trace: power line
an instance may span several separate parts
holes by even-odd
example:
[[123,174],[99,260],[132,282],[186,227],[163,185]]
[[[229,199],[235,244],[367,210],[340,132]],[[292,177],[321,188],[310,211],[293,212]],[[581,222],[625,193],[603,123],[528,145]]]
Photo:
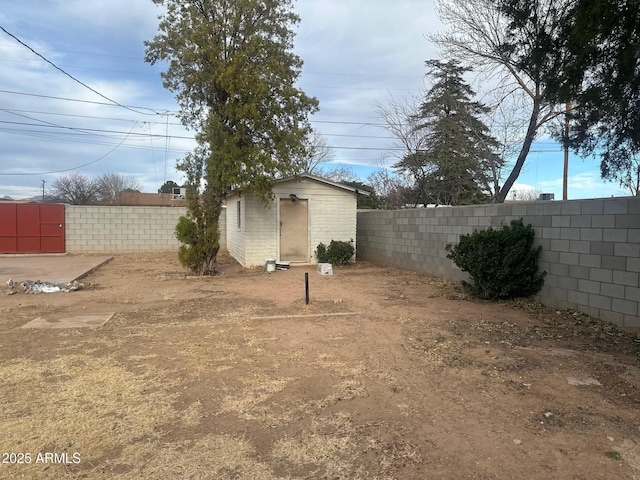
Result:
[[[4,121],[0,120],[0,124],[20,125],[45,128],[51,128],[70,129],[81,133],[90,132],[94,132],[118,134],[125,134],[128,136],[135,136],[146,137],[147,133],[139,133],[125,132],[117,130],[82,128],[75,128],[58,125],[56,124],[44,125],[22,122],[18,122]],[[332,149],[361,150],[396,151],[405,151],[405,148],[393,147],[375,148],[377,147],[360,147],[338,146],[331,146]],[[170,135],[154,134],[148,133],[149,136],[166,139],[180,139],[195,140],[195,136]],[[534,153],[546,153],[562,151],[561,148],[547,148],[545,149],[529,150]],[[384,139],[394,139],[391,137],[381,137]],[[343,135],[346,137],[350,137],[350,135]],[[347,123],[345,122],[337,122],[340,123]]]
[[151,126],[149,123],[149,133],[150,135],[149,140],[150,138],[151,154],[153,163],[154,173],[154,178],[157,184],[158,179],[157,178],[156,164],[154,148],[153,143],[153,138],[151,135]]
[[387,125],[382,123],[362,122],[358,122],[336,121],[325,121],[309,119],[311,123],[329,124],[350,125],[370,126],[383,127]]
[[325,72],[307,71],[303,70],[301,75],[308,74],[320,75],[333,76],[351,76],[355,77],[386,78],[395,78],[418,79],[422,79],[425,75],[419,76],[400,75],[380,74],[374,74],[352,73],[330,72]]
[[[116,121],[131,122],[131,119],[112,117],[104,117],[92,115],[86,115],[66,113],[50,112],[42,111],[7,108],[2,108],[1,110],[12,113],[16,112],[21,113],[27,113],[43,115],[49,115],[67,117],[101,120]],[[154,124],[160,124],[164,125],[166,122],[144,120],[146,121],[143,123]],[[172,125],[183,125],[180,123],[169,123]]]
[[[112,117],[103,117],[88,115],[48,112],[28,110],[14,109],[6,109],[2,108],[1,110],[10,113],[29,113],[43,115],[50,115],[67,117],[114,121],[130,122],[133,120],[129,119]],[[346,137],[359,138],[382,139],[394,140],[394,137],[384,136],[366,135],[322,133],[321,136],[332,137]],[[179,122],[155,121],[145,121],[144,123],[151,125],[153,124],[160,125],[183,126],[183,124]],[[309,120],[314,123],[328,123],[327,121],[315,120]],[[354,125],[366,125],[362,123],[353,122]],[[43,120],[37,120],[43,122]],[[25,116],[27,118],[31,117]]]
[[[157,115],[160,113],[153,109],[147,107],[131,106],[126,106],[117,104],[86,100],[55,96],[22,92],[13,91],[0,89],[0,93],[4,93],[16,95],[28,96],[40,98],[44,98],[67,101],[97,105],[114,106],[120,106],[136,113],[147,115]],[[151,114],[137,111],[133,109],[148,110],[152,112]],[[170,113],[178,113],[174,111],[167,111]]]
[[165,132],[166,136],[165,141],[165,152],[164,171],[164,181],[166,184],[166,175],[168,158],[169,144],[169,124],[168,119],[169,121],[169,116],[167,113],[166,119],[167,125],[166,123],[166,128]]
[[137,111],[118,102],[104,95],[86,84],[67,72],[63,69],[59,67],[54,63],[25,43],[17,37],[8,31],[0,25],[0,29],[6,34],[28,49],[36,55],[52,66],[56,69],[76,82],[94,93],[107,100],[113,104],[134,112],[137,113],[146,115],[150,115],[152,114]]
[[[44,125],[22,122],[15,122],[3,120],[0,120],[0,124],[18,125],[35,127],[48,128],[71,129],[80,132],[94,132],[118,134],[125,134],[135,136],[146,137],[147,133],[134,133],[115,130],[83,128],[72,128],[54,124],[48,125]],[[196,138],[191,136],[170,135],[171,138],[193,140]],[[153,134],[154,137],[165,138],[166,135],[157,134]]]
[[396,91],[409,92],[415,89],[407,88],[402,88],[376,87],[366,87],[358,85],[352,86],[338,86],[316,85],[297,85],[299,88],[307,90],[312,89],[318,89],[341,90],[364,90],[387,91]]
[[[73,138],[64,138],[60,135],[71,135],[61,131],[59,134],[43,132],[31,130],[0,128],[0,132],[2,132],[16,135],[20,135],[51,140],[55,140],[68,142],[100,146],[114,146],[113,142],[94,140],[89,140],[90,136],[73,136]],[[127,144],[120,147],[123,148],[141,150],[150,150],[150,147],[146,145]],[[168,151],[178,154],[184,154],[190,151],[182,149],[171,149]],[[103,136],[103,137],[116,139],[115,137]]]
[[[311,75],[334,76],[358,77],[381,78],[393,78],[416,79],[420,79],[424,78],[424,75],[404,75],[382,74],[343,72],[323,72],[303,69],[301,73],[304,75],[310,74]],[[134,60],[139,60],[139,57],[91,52],[85,52],[65,50],[49,49],[44,48],[40,51],[48,51],[58,53],[81,55],[95,57],[103,57]],[[0,46],[17,47],[12,44],[4,44],[0,43]],[[76,67],[79,68],[87,68],[85,67]]]
[[[91,104],[114,106],[108,103],[84,100],[65,97],[52,96],[39,94],[12,91],[0,89],[0,93],[4,93],[18,95],[31,96],[41,98],[45,98]],[[311,123],[326,124],[349,125],[385,127],[385,123],[363,122],[333,121],[321,120],[314,120],[313,118],[309,120]],[[144,107],[139,107],[135,106],[134,108],[146,109],[158,113],[158,112],[150,108]],[[177,114],[177,111],[167,111],[169,110],[163,112],[163,114]],[[153,122],[157,124],[162,122]],[[177,123],[172,125],[178,125]]]
[[[114,73],[137,75],[151,76],[158,77],[158,72],[151,71],[147,72],[124,70],[119,70],[108,68],[90,67],[86,66],[70,65],[64,65],[59,68],[69,68],[81,70],[87,70]],[[36,65],[35,61],[27,60],[0,60],[0,62],[9,63],[13,63],[31,65]]]
[[[305,90],[316,89],[351,90],[371,90],[400,91],[405,92],[415,90],[415,87],[399,88],[392,88],[384,86],[363,86],[359,84],[354,84],[353,86],[333,85],[315,85],[297,84],[298,87]],[[67,68],[113,73],[132,75],[138,75],[154,77],[158,76],[158,72],[146,72],[126,70],[119,70],[107,68],[92,67],[72,65],[65,65],[64,67]],[[372,79],[378,77],[394,77],[392,76],[357,74],[351,74],[315,73],[319,75],[330,75],[352,77],[360,77]],[[3,60],[3,62],[7,62],[25,64],[31,64],[31,61],[9,60]],[[403,77],[399,76],[396,78],[416,78],[414,77]],[[56,67],[61,71],[62,67]]]
[[129,133],[122,140],[122,141],[108,152],[100,157],[96,159],[81,165],[76,166],[71,168],[58,170],[54,171],[30,173],[6,173],[0,172],[0,175],[5,176],[25,176],[44,175],[60,173],[63,173],[75,170],[94,164],[107,157],[121,146],[127,139],[135,127],[135,124]]
[[[31,96],[41,98],[45,98],[91,104],[113,106],[113,104],[102,102],[84,100],[71,98],[46,95],[6,90],[0,89],[0,93],[4,93],[18,95]],[[321,120],[316,120],[312,118],[308,121],[312,123],[325,124],[348,125],[369,126],[384,127],[385,123],[363,122],[335,121]],[[127,109],[134,111],[133,108],[147,109],[154,112],[158,115],[161,113],[159,112],[150,108],[135,106]],[[177,111],[164,110],[161,114],[177,114]],[[157,124],[162,122],[153,122]]]
[[0,108],[0,111],[4,111],[13,115],[43,123],[45,126],[49,126],[76,131],[85,135],[95,135],[100,136],[102,135],[93,134],[88,132],[84,132],[77,128],[66,126],[59,125],[54,123],[43,120],[22,114],[6,109]]
[[[127,133],[122,131],[102,129],[80,128],[73,128],[71,129],[80,132],[94,132],[118,134],[125,134],[133,136],[142,136],[147,137],[146,133]],[[0,124],[4,124],[28,126],[36,127],[68,129],[69,127],[53,124],[49,125],[45,125],[23,122],[4,121],[0,120]],[[391,150],[402,151],[402,148],[384,148],[362,147],[351,147],[333,146],[330,148],[337,149],[362,150]],[[153,134],[149,133],[148,136],[167,139],[182,139],[195,140],[195,137],[191,136]]]

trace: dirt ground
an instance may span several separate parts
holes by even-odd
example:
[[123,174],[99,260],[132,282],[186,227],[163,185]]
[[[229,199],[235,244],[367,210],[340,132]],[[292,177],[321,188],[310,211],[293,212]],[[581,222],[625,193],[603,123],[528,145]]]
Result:
[[[83,280],[85,288],[71,293],[6,295],[0,283],[0,478],[50,479],[69,478],[106,479],[635,479],[640,477],[640,332],[620,329],[579,314],[550,310],[528,301],[491,303],[468,299],[457,286],[423,275],[361,263],[334,270],[334,276],[319,276],[312,267],[298,267],[267,276],[261,269],[244,270],[227,257],[221,260],[221,275],[204,279],[186,276],[174,253],[118,256]],[[60,330],[19,328],[37,316],[117,313],[104,327]],[[311,304],[304,303],[304,274],[309,271]]]

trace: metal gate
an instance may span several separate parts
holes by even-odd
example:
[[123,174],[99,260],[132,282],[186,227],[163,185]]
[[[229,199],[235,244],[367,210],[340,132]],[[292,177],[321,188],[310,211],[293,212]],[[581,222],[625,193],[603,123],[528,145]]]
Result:
[[65,253],[65,238],[64,205],[60,204],[34,204],[0,203],[0,253]]

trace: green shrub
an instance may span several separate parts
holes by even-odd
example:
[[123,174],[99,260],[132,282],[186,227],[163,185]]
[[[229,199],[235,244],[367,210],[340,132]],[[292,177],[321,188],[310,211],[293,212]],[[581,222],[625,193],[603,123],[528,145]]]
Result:
[[486,299],[501,299],[530,296],[539,292],[543,285],[546,272],[539,273],[538,261],[542,247],[533,248],[535,233],[531,225],[524,226],[522,219],[511,221],[510,226],[504,225],[497,231],[492,228],[460,236],[458,245],[447,244],[448,257],[463,271],[469,273],[472,284],[463,281],[464,285],[476,296]]
[[353,238],[348,242],[331,240],[331,241],[328,247],[323,243],[319,244],[316,251],[316,257],[319,263],[330,263],[334,265],[344,265],[348,263],[355,253],[355,249],[353,243]]
[[316,257],[319,263],[330,263],[328,259],[327,248],[327,247],[324,243],[320,243],[317,248],[316,251]]
[[204,229],[200,229],[197,223],[183,215],[179,220],[175,228],[175,234],[177,239],[184,244],[180,246],[178,254],[179,259],[183,266],[188,267],[195,275],[211,275],[215,273],[215,267],[217,254],[219,250],[219,234],[217,224]]

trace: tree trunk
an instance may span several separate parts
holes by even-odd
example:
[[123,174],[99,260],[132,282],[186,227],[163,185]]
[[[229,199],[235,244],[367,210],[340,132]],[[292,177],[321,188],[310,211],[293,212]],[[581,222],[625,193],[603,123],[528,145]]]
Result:
[[535,137],[538,127],[538,120],[540,112],[541,99],[538,97],[533,100],[533,108],[525,138],[520,152],[515,165],[505,183],[496,196],[495,203],[504,203],[505,200],[510,190],[520,174],[523,166],[527,158],[530,149]]

